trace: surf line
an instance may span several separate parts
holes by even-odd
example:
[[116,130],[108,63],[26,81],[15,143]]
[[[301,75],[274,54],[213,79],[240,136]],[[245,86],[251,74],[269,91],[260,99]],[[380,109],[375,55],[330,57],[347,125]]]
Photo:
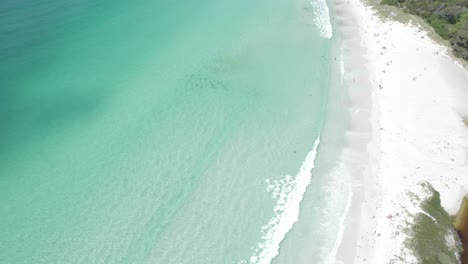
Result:
[[267,190],[272,194],[272,198],[277,200],[276,204],[274,207],[275,216],[271,218],[269,222],[262,227],[262,236],[261,241],[248,261],[243,261],[238,264],[248,263],[253,264],[270,264],[273,259],[279,254],[280,245],[287,234],[298,220],[300,211],[300,205],[311,180],[320,141],[320,136],[319,134],[312,149],[307,155],[300,168],[298,173],[294,176],[288,175],[278,180],[267,179],[266,182],[268,185]]

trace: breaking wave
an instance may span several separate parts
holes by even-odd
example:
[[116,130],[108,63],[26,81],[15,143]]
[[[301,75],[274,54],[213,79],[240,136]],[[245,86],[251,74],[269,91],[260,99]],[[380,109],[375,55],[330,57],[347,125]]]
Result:
[[311,181],[311,173],[315,165],[314,165],[318,147],[320,142],[320,136],[315,141],[312,151],[308,153],[297,175],[293,176],[288,175],[279,180],[267,180],[268,190],[277,201],[274,209],[275,215],[267,224],[262,227],[262,239],[255,251],[248,261],[244,261],[239,263],[264,264],[269,264],[279,253],[280,244],[299,217],[300,205],[306,190]]
[[325,0],[314,0],[310,3],[313,9],[314,17],[314,24],[317,26],[320,33],[320,36],[327,39],[331,39],[333,35],[333,30],[330,19],[329,9]]

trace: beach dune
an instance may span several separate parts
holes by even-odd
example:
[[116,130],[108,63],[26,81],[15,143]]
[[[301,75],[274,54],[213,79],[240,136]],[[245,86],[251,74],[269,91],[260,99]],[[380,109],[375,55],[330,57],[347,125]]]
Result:
[[[468,71],[451,56],[449,48],[432,40],[424,29],[416,23],[403,23],[390,19],[383,19],[376,11],[359,0],[335,0],[336,16],[344,60],[345,80],[349,88],[350,118],[348,144],[361,159],[353,165],[361,168],[353,171],[353,201],[347,217],[345,230],[337,259],[344,263],[388,263],[391,259],[399,263],[418,263],[416,258],[404,245],[405,234],[399,232],[405,225],[404,218],[394,217],[405,211],[411,211],[412,202],[404,196],[410,192],[420,193],[419,182],[428,182],[439,192],[442,206],[451,214],[456,213],[468,188],[468,131],[465,120],[468,112]],[[364,140],[357,144],[352,143],[359,138]],[[397,258],[405,253],[405,257]],[[364,151],[361,144],[365,145]]]

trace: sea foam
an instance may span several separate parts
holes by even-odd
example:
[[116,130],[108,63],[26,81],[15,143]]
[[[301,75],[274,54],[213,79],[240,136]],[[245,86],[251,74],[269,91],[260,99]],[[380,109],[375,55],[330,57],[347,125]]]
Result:
[[[352,193],[351,176],[344,163],[340,163],[331,171],[331,186],[327,196],[327,201],[330,203],[326,205],[327,211],[323,214],[329,219],[337,219],[337,222],[332,224],[335,228],[328,227],[327,229],[335,230],[335,236],[330,236],[333,244],[329,246],[327,246],[325,252],[322,252],[322,258],[325,257],[324,264],[342,264],[344,263],[336,259],[337,252],[342,242],[345,229],[345,221],[348,213],[351,207],[353,192]],[[342,209],[344,210],[335,210],[338,208]]]
[[267,180],[266,182],[268,185],[267,190],[271,193],[273,198],[277,201],[274,209],[275,215],[267,224],[262,227],[262,239],[255,250],[253,254],[248,261],[244,261],[239,263],[264,264],[269,264],[279,253],[280,244],[299,217],[300,205],[306,190],[311,181],[311,172],[313,170],[318,147],[320,142],[320,136],[315,141],[312,151],[308,153],[297,175],[293,176],[288,175],[279,180]]
[[318,28],[321,37],[328,39],[331,39],[333,35],[333,30],[330,19],[329,8],[325,0],[314,0],[310,3],[313,9],[314,17],[314,23]]

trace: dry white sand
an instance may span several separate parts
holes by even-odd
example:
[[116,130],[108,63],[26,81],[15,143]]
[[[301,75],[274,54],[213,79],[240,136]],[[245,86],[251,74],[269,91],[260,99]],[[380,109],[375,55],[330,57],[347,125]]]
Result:
[[[419,181],[429,181],[440,194],[443,207],[451,214],[456,213],[464,195],[468,193],[468,128],[463,122],[463,117],[468,117],[468,72],[448,55],[448,48],[433,41],[419,27],[390,20],[383,21],[359,0],[336,0],[337,23],[342,37],[343,56],[346,82],[349,86],[350,98],[350,127],[347,137],[349,149],[354,149],[356,154],[349,154],[349,161],[356,168],[353,172],[354,184],[352,205],[347,217],[345,230],[337,259],[344,263],[387,263],[390,258],[401,253],[404,248],[401,237],[392,236],[405,219],[399,216],[403,208],[410,205],[403,194],[409,191],[419,191],[415,187]],[[402,263],[411,263],[415,261],[409,254]]]

